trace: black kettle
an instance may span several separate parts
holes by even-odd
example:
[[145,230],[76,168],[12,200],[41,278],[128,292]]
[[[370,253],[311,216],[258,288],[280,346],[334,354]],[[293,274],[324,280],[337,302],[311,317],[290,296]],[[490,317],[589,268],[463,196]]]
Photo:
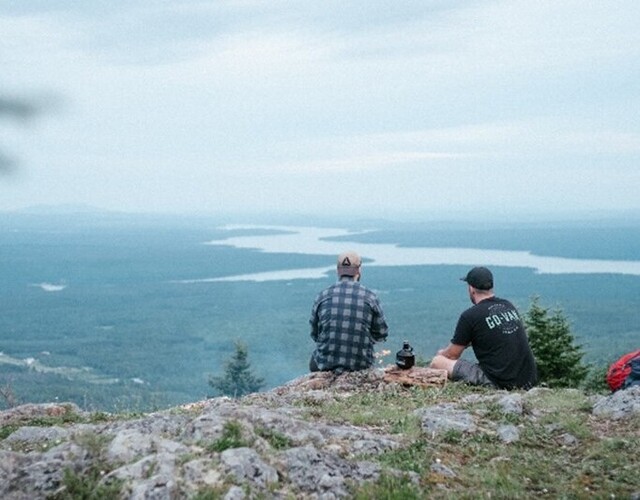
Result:
[[404,369],[409,369],[413,367],[415,363],[415,356],[413,352],[413,348],[410,346],[409,342],[405,340],[403,343],[403,346],[401,350],[397,352],[396,357],[396,364],[399,368]]

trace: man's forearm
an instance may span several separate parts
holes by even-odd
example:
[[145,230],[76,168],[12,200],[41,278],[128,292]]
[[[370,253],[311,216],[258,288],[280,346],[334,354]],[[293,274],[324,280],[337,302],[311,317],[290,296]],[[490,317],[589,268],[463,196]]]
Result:
[[438,351],[437,354],[445,357],[452,360],[456,360],[460,358],[466,346],[462,346],[454,344],[449,344],[448,346]]
[[388,331],[381,332],[379,331],[371,331],[371,338],[376,342],[385,342],[388,336]]

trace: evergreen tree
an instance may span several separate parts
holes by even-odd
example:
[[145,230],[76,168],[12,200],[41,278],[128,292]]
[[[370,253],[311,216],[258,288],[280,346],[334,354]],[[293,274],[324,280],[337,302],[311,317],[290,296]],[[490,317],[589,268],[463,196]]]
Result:
[[610,362],[606,363],[596,364],[591,364],[587,375],[582,385],[582,386],[586,391],[598,393],[610,393],[611,390],[607,382],[606,377],[609,368]]
[[541,307],[538,297],[533,297],[529,310],[525,314],[525,324],[530,344],[538,366],[539,381],[550,387],[577,387],[586,377],[589,368],[581,363],[584,353],[581,346],[576,344],[569,322],[561,309],[557,309],[551,313],[548,308]]
[[239,341],[235,341],[235,353],[225,364],[225,370],[223,376],[211,376],[208,383],[221,394],[237,398],[253,392],[259,391],[264,385],[264,379],[254,376],[248,359],[248,350],[246,345]]

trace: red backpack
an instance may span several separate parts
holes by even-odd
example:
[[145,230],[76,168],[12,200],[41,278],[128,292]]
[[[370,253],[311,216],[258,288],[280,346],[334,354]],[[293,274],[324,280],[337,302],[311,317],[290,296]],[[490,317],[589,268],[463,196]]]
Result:
[[626,354],[610,365],[606,377],[607,382],[612,391],[616,391],[621,388],[625,380],[631,372],[631,360],[637,357],[640,357],[640,349]]

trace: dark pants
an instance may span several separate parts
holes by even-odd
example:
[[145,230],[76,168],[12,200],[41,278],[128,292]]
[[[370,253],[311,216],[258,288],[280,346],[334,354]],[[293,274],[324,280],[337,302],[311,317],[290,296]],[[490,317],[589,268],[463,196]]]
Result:
[[455,364],[452,372],[451,379],[454,381],[463,381],[473,385],[479,385],[483,386],[496,387],[490,379],[486,375],[477,363],[473,363],[464,359],[459,359]]

